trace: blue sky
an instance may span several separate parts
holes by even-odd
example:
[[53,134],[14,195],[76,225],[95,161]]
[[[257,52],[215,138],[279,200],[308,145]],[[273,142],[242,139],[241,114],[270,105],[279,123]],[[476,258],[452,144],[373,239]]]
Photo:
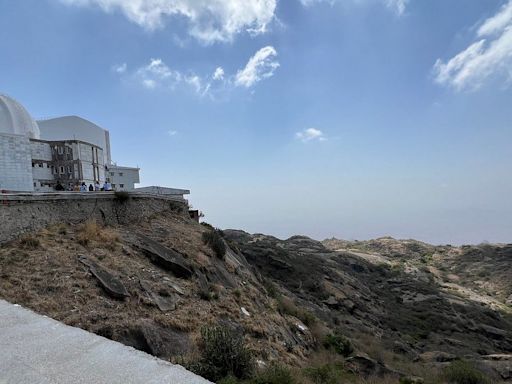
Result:
[[512,86],[512,1],[497,0],[141,0],[0,0],[0,91],[20,100],[36,118],[75,114],[99,124],[111,131],[113,158],[120,164],[142,167],[142,184],[190,188],[192,204],[206,214],[205,220],[217,226],[271,234],[282,237],[300,233],[319,239],[334,236],[347,239],[364,239],[387,235],[443,243],[512,242]]

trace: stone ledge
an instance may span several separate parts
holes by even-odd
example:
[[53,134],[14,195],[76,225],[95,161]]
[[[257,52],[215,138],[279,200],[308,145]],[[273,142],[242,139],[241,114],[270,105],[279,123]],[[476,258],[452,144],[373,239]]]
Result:
[[[44,201],[67,200],[79,200],[102,199],[116,199],[116,192],[54,192],[52,193],[0,193],[0,201]],[[185,203],[188,201],[180,195],[166,195],[136,192],[127,192],[128,196],[132,198],[160,199],[163,200],[177,201]]]

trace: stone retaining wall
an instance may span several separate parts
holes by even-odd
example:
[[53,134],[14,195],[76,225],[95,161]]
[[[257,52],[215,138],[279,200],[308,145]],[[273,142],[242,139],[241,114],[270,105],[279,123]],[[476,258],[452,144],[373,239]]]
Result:
[[53,224],[63,223],[72,224],[84,222],[91,218],[106,224],[120,224],[137,222],[154,214],[170,210],[187,212],[188,204],[181,196],[157,196],[138,193],[116,194],[112,192],[90,192],[84,193],[69,192],[65,193],[33,194],[0,194],[0,244],[18,237],[24,233],[36,231]]

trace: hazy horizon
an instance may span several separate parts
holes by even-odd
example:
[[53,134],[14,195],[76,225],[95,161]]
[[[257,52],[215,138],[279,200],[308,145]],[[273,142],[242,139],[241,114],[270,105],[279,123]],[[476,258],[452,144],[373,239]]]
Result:
[[76,114],[110,130],[113,159],[123,165],[141,167],[141,185],[158,185],[191,189],[190,203],[205,213],[205,221],[222,228],[233,228],[285,238],[294,235],[306,235],[316,239],[334,238],[361,240],[387,236],[453,245],[484,242],[512,243],[512,80],[512,0],[290,0],[202,1],[154,0],[0,0],[0,91],[22,102],[35,119]]

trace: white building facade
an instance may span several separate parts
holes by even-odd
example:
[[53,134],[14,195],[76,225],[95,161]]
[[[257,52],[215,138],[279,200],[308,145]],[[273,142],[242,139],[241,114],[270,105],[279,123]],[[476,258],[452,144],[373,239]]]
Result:
[[33,191],[33,177],[31,161],[31,148],[30,139],[35,139],[39,138],[39,129],[36,123],[24,107],[13,99],[4,95],[0,95],[0,190],[8,190]]
[[140,181],[139,168],[122,167],[112,164],[110,149],[110,135],[108,131],[85,119],[75,116],[68,116],[36,122],[22,105],[7,95],[0,95],[0,190],[17,191],[53,191],[58,183],[66,189],[70,189],[77,184],[84,182],[88,185],[108,180],[121,190],[132,190]]
[[106,165],[106,174],[105,178],[112,184],[112,188],[116,190],[120,190],[124,191],[135,190],[135,184],[140,183],[139,168],[128,167],[118,166],[114,164]]

